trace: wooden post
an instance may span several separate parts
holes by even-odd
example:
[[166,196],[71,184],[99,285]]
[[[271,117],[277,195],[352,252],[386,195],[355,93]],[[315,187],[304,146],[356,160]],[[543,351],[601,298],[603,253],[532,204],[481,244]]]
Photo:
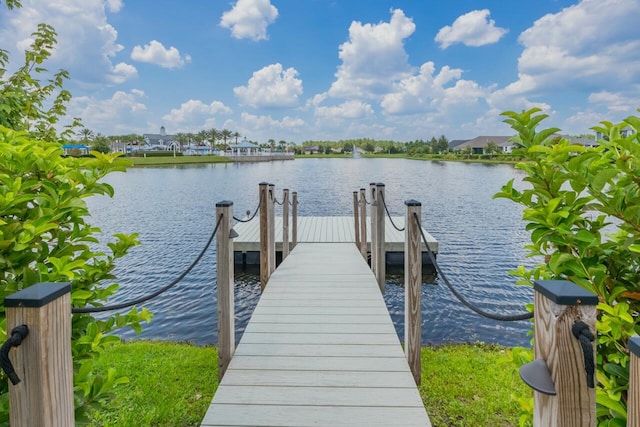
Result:
[[406,207],[405,229],[404,279],[405,285],[405,327],[404,335],[405,353],[416,384],[420,386],[421,380],[421,325],[422,321],[421,312],[422,280],[422,263],[420,226],[414,218],[414,214],[421,219],[421,203],[415,200],[408,200],[404,202]]
[[269,255],[269,276],[275,271],[276,265],[275,233],[275,203],[276,199],[275,192],[275,184],[269,184],[269,196],[270,200],[269,205],[269,249],[268,247]]
[[282,207],[283,215],[283,226],[282,247],[282,262],[288,256],[289,252],[289,190],[284,188],[283,193],[283,203]]
[[270,276],[269,257],[269,208],[268,183],[262,181],[259,185],[260,209],[260,276],[261,290],[263,292]]
[[627,407],[627,427],[640,426],[640,337],[634,336],[629,339],[628,344],[628,348],[630,352],[630,380],[628,392]]
[[234,302],[234,264],[233,241],[231,235],[231,221],[233,217],[233,201],[222,201],[216,204],[216,218],[221,218],[216,238],[217,258],[217,299],[218,321],[218,362],[219,370],[218,375],[220,381],[223,377],[231,360],[235,350]]
[[364,259],[367,260],[368,249],[367,246],[366,208],[366,189],[361,187],[360,192],[360,225],[361,229],[360,232],[361,240],[361,244],[360,251]]
[[[595,337],[597,296],[566,280],[542,280],[534,282],[535,295],[534,300],[534,351],[536,359],[545,360],[557,395],[544,394],[534,389],[534,426],[545,427],[587,427],[596,425],[595,403],[595,388],[588,388],[584,356],[579,340],[572,334],[572,326],[579,321],[584,322]],[[595,361],[596,342],[594,341],[592,355]]]
[[377,210],[376,199],[376,183],[370,183],[370,200],[371,205],[370,214],[370,227],[371,239],[370,262],[371,268],[375,276],[377,277],[377,263],[376,259],[377,255],[376,250],[377,237],[376,232],[377,232],[376,221]]
[[29,333],[20,346],[11,350],[11,357],[15,370],[21,381],[15,385],[9,384],[10,416],[10,425],[16,427],[26,427],[35,426],[44,427],[73,426],[75,422],[74,414],[73,369],[71,351],[71,306],[70,293],[71,287],[69,283],[38,283],[9,296],[5,300],[7,327],[8,334],[15,326],[27,325]]
[[377,262],[376,274],[377,280],[382,294],[385,293],[386,266],[385,239],[385,219],[386,217],[384,204],[385,186],[383,183],[376,183],[376,199],[377,203],[376,210],[376,264]]
[[360,230],[359,217],[360,219],[359,211],[358,196],[358,192],[354,190],[353,195],[353,206],[354,222],[355,234],[354,232],[356,248],[361,249]]
[[295,248],[297,244],[297,217],[297,211],[298,203],[297,192],[293,191],[292,194],[292,240],[291,249]]

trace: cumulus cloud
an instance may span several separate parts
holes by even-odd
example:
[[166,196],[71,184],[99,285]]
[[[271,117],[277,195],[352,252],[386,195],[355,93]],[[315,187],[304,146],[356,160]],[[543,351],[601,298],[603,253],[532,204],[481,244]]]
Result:
[[169,49],[165,48],[163,44],[153,39],[149,44],[144,45],[144,48],[139,45],[134,47],[131,53],[131,59],[142,62],[146,62],[160,66],[164,68],[181,68],[186,62],[190,62],[191,59],[189,55],[182,57],[178,49],[172,46]]
[[415,25],[411,19],[405,16],[403,10],[397,9],[392,12],[390,21],[377,24],[365,24],[355,21],[351,23],[349,30],[349,40],[339,46],[339,56],[342,61],[336,74],[336,80],[332,85],[328,94],[335,97],[369,97],[387,92],[392,81],[406,77],[410,72],[411,68],[408,63],[408,56],[404,48],[404,40],[415,32]]
[[106,5],[110,12],[114,13],[118,13],[121,9],[123,7],[123,3],[122,0],[106,0]]
[[294,130],[300,128],[305,125],[304,119],[287,116],[284,117],[280,120],[273,119],[270,115],[256,115],[244,112],[243,111],[241,118],[244,125],[256,131],[275,130]]
[[[70,73],[73,83],[85,86],[104,84],[118,84],[131,79],[137,75],[133,66],[125,63],[114,65],[113,57],[124,48],[117,41],[118,33],[107,21],[105,7],[107,6],[103,0],[32,0],[23,3],[23,7],[9,12],[0,10],[0,18],[3,24],[0,30],[0,38],[3,42],[3,48],[7,49],[13,57],[19,57],[32,40],[31,34],[37,27],[38,23],[46,22],[56,28],[58,44],[46,65],[50,70],[65,69]],[[117,7],[117,2],[109,2],[111,8]]]
[[84,126],[96,132],[100,132],[107,135],[113,135],[146,131],[147,107],[142,101],[145,96],[143,91],[135,89],[129,92],[117,91],[109,99],[99,99],[87,96],[72,98],[68,106],[69,117],[81,117]]
[[198,126],[213,116],[220,114],[229,114],[233,111],[223,103],[219,101],[214,101],[208,104],[201,101],[192,99],[180,105],[180,108],[173,109],[167,114],[162,117],[163,122],[168,124],[173,128],[180,129],[189,127],[188,125]]
[[439,42],[442,49],[445,49],[454,44],[459,43],[469,46],[476,47],[496,43],[509,31],[507,29],[496,27],[494,20],[489,20],[490,11],[487,8],[482,10],[475,10],[458,17],[451,26],[446,26],[440,29],[435,38],[435,41]]
[[276,63],[265,67],[253,73],[246,86],[235,87],[234,92],[243,104],[257,108],[262,107],[280,108],[285,107],[292,107],[297,105],[299,101],[299,97],[303,92],[302,81],[297,78],[298,72],[293,68],[284,69],[280,63]]
[[269,0],[238,0],[232,9],[223,14],[220,21],[220,25],[224,28],[230,29],[233,37],[239,39],[249,39],[256,41],[267,39],[267,27],[275,21],[278,15],[278,11],[276,7],[271,4]]
[[315,111],[315,115],[322,118],[345,119],[358,119],[367,117],[375,114],[371,105],[358,100],[351,100],[335,106],[318,106]]
[[519,36],[519,42],[525,47],[518,60],[519,80],[506,87],[501,95],[514,96],[550,93],[555,90],[587,89],[598,90],[619,90],[627,85],[637,83],[640,79],[640,63],[636,54],[640,49],[640,41],[637,36],[637,25],[635,17],[640,15],[640,0],[583,0],[579,3],[554,14],[548,14],[539,19]]
[[637,87],[631,88],[625,93],[617,93],[606,91],[602,91],[590,94],[588,101],[593,104],[607,108],[609,111],[626,113],[631,115],[640,104],[640,86],[635,86]]

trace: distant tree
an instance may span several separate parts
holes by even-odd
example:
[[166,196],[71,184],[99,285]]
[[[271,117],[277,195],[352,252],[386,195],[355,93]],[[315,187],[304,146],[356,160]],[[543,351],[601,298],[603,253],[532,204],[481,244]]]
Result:
[[237,146],[238,142],[238,139],[240,136],[239,132],[235,131],[232,135],[235,139],[235,143]]
[[283,152],[285,151],[287,143],[285,140],[280,140],[278,143],[278,148]]
[[269,148],[273,151],[275,150],[275,141],[274,139],[270,139],[267,141],[268,143]]
[[227,141],[233,136],[233,133],[229,130],[227,129],[223,129],[220,133],[220,137],[224,142],[225,146],[227,145]]
[[105,154],[110,153],[111,149],[111,145],[109,139],[103,135],[98,133],[94,138],[91,145],[91,150],[99,152]]
[[485,147],[484,151],[487,154],[491,157],[495,154],[499,153],[500,149],[498,145],[493,141],[489,141]]
[[94,137],[94,132],[91,130],[87,128],[82,128],[78,133],[78,134],[81,138],[82,141],[86,143],[86,142],[91,141]]
[[217,144],[217,140],[218,142],[221,138],[221,132],[219,131],[215,128],[212,128],[207,131],[208,133],[208,138],[212,145],[214,148]]
[[184,133],[180,132],[175,135],[176,140],[180,145],[180,150],[181,152],[184,151],[184,143],[188,141],[187,135]]
[[464,146],[463,152],[466,156],[469,159],[473,152],[473,148],[470,146],[466,146],[465,148]]
[[366,142],[362,148],[365,152],[369,153],[373,153],[375,149],[375,147],[372,142]]
[[441,135],[438,139],[436,144],[435,145],[435,149],[434,151],[440,154],[448,152],[449,148],[449,142],[445,135]]

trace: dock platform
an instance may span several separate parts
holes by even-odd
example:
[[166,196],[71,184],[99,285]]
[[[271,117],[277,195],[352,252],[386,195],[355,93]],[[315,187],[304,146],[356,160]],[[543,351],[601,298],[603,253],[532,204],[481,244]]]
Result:
[[272,274],[260,299],[202,423],[205,427],[222,426],[431,426],[430,422],[374,275],[353,243],[300,243]]
[[[298,221],[298,243],[355,243],[354,217],[350,216],[314,217],[299,216]],[[234,239],[234,256],[236,264],[259,265],[260,237],[260,224],[257,219],[246,223],[238,223],[233,227],[239,236]],[[389,218],[385,216],[385,239],[386,261],[388,265],[404,265],[404,232],[399,231],[394,228]],[[282,217],[275,217],[276,241],[276,252],[281,256],[283,237]],[[434,254],[438,254],[438,243],[436,239],[423,229],[430,247]],[[423,265],[431,264],[425,244],[421,243]],[[399,229],[404,229],[405,217],[393,217],[393,221]],[[367,218],[367,234],[368,250],[370,253],[370,218]],[[289,229],[291,243],[292,227],[290,222]]]

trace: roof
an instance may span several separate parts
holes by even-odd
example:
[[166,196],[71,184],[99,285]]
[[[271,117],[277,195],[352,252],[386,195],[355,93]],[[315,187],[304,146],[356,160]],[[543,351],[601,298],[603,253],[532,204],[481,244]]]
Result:
[[163,134],[143,134],[143,138],[148,144],[153,145],[167,145],[175,140],[175,135]]
[[512,145],[514,144],[508,140],[512,137],[510,136],[478,136],[478,137],[465,141],[454,147],[457,149],[463,149],[467,147],[476,148],[482,148],[487,146],[489,142],[493,142],[500,147]]
[[230,144],[231,149],[232,148],[249,149],[257,149],[258,145],[249,141],[245,139],[240,142],[236,144]]
[[81,144],[65,144],[61,147],[64,149],[89,149],[89,146],[88,146]]
[[465,140],[455,140],[449,141],[449,147],[451,148],[455,148],[460,145],[470,140],[466,139],[463,139]]

